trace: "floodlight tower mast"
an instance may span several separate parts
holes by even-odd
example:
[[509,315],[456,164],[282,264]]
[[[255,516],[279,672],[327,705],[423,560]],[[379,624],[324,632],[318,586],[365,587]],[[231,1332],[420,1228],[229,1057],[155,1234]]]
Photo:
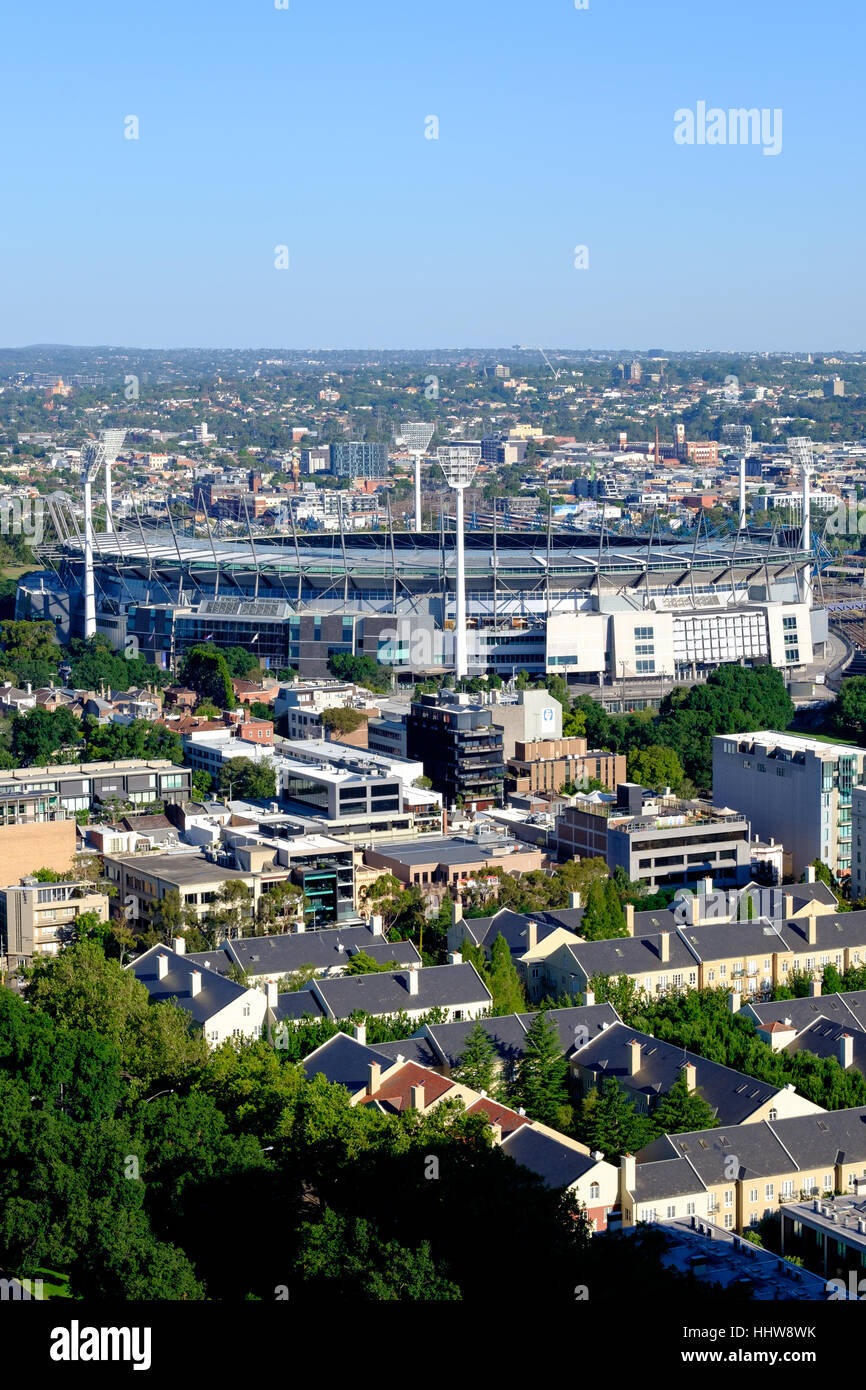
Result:
[[85,553],[84,595],[84,636],[86,640],[95,635],[96,629],[93,557],[92,485],[104,460],[106,447],[103,440],[88,443],[84,447],[82,453],[82,471],[81,478],[84,496],[84,531]]
[[[789,437],[787,442],[790,455],[793,461],[800,466],[802,473],[802,505],[803,515],[801,535],[801,548],[811,554],[810,495],[810,480],[813,469],[813,441],[808,437]],[[810,558],[806,581],[806,600],[810,608],[812,603],[812,575]]]
[[455,673],[458,680],[468,675],[468,650],[467,635],[464,538],[465,528],[464,495],[466,488],[471,485],[481,456],[481,445],[444,446],[437,450],[437,457],[447,483],[456,492],[456,616]]
[[112,482],[111,471],[113,463],[116,459],[124,440],[126,431],[121,429],[107,429],[102,431],[101,436],[105,451],[104,456],[104,474],[106,517],[105,522],[105,534],[111,534],[114,530],[112,510]]
[[414,501],[415,519],[414,529],[417,534],[422,530],[421,480],[421,461],[427,451],[434,432],[434,426],[425,422],[407,422],[400,427],[398,438],[414,459]]

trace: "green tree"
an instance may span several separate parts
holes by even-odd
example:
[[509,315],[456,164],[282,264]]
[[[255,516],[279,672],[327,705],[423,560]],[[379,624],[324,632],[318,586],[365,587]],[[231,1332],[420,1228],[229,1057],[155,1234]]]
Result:
[[490,1096],[495,1095],[497,1078],[496,1054],[492,1041],[480,1022],[476,1020],[466,1039],[463,1051],[460,1055],[457,1068],[452,1071],[453,1079],[475,1091],[484,1091]]
[[652,1121],[658,1134],[676,1134],[716,1127],[719,1122],[711,1107],[699,1094],[689,1091],[684,1068],[671,1089],[661,1100],[652,1115]]
[[490,962],[485,981],[492,996],[492,1014],[498,1016],[523,1012],[526,1008],[526,997],[520,977],[514,964],[509,946],[501,932],[495,939],[491,948]]
[[16,713],[11,720],[11,734],[12,752],[19,765],[30,766],[41,766],[71,759],[71,755],[77,755],[82,739],[81,725],[68,710],[61,708],[53,712],[37,707],[24,713]]
[[0,623],[0,672],[4,677],[22,685],[29,681],[34,687],[45,685],[56,677],[61,653],[54,624],[48,621],[13,620]]
[[615,1078],[608,1077],[603,1081],[600,1091],[590,1091],[583,1103],[578,1130],[579,1136],[591,1151],[601,1151],[609,1162],[618,1163],[621,1154],[636,1152],[655,1136],[655,1128],[651,1120],[637,1111],[634,1100],[621,1088]]
[[360,1218],[348,1218],[328,1209],[317,1224],[306,1223],[301,1227],[300,1242],[295,1268],[304,1283],[306,1296],[315,1296],[318,1289],[324,1297],[356,1298],[366,1301],[420,1300],[425,1301],[449,1301],[462,1299],[461,1291],[435,1264],[428,1241],[424,1241],[416,1248],[410,1249],[395,1241],[385,1241],[374,1225]]
[[236,702],[231,681],[231,675],[225,657],[220,651],[202,646],[197,646],[190,649],[185,658],[182,669],[182,679],[204,700],[210,700],[218,709],[231,709],[235,707]]
[[240,756],[229,759],[220,767],[218,786],[221,797],[229,795],[232,799],[255,800],[273,800],[276,794],[276,777],[274,765],[269,760],[259,762]]
[[628,935],[625,919],[619,895],[614,882],[609,878],[605,880],[597,879],[590,884],[587,892],[585,909],[580,925],[580,933],[586,940],[599,940]]
[[854,676],[843,681],[831,712],[831,725],[834,731],[841,736],[855,739],[858,743],[863,741],[866,730],[866,676]]
[[193,770],[191,777],[192,791],[195,799],[201,801],[205,800],[210,793],[213,787],[213,778],[210,772],[202,770]]
[[399,963],[395,960],[380,964],[372,957],[364,951],[359,951],[352,955],[344,973],[348,975],[355,975],[391,971],[400,969]]
[[322,712],[321,719],[323,727],[332,733],[353,733],[367,722],[369,716],[366,712],[348,707],[333,707]]
[[366,655],[355,656],[347,652],[339,652],[331,655],[328,659],[329,669],[337,679],[357,684],[374,692],[385,693],[392,688],[393,672],[390,666],[378,663],[374,658]]
[[113,722],[101,725],[94,720],[84,720],[84,727],[86,738],[86,758],[91,761],[114,761],[124,759],[166,759],[178,765],[183,762],[184,754],[182,741],[179,733],[162,725],[157,725],[143,719],[134,719],[128,724]]
[[569,1128],[571,1114],[568,1089],[568,1064],[555,1026],[543,1010],[534,1017],[527,1030],[523,1055],[519,1062],[515,1091],[529,1118],[559,1129]]
[[628,757],[628,775],[630,780],[655,790],[667,787],[677,790],[684,779],[684,770],[676,753],[673,749],[657,744],[652,744],[645,748],[633,750]]

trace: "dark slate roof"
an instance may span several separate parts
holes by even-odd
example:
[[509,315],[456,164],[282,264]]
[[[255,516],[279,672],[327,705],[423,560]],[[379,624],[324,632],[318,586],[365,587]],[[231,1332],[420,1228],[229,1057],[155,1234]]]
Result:
[[840,1043],[842,1036],[847,1034],[852,1040],[852,1068],[861,1072],[866,1071],[866,1033],[852,1025],[829,1020],[822,1018],[814,1022],[786,1045],[783,1050],[789,1054],[804,1051],[822,1058],[833,1057],[839,1059]]
[[789,894],[794,898],[795,911],[806,903],[814,901],[830,906],[836,906],[838,902],[837,898],[829,887],[822,881],[818,880],[811,884],[806,883],[798,884],[782,884],[777,891],[784,894]]
[[[866,943],[866,911],[853,911],[839,914],[831,913],[815,916],[816,938],[812,950],[828,952],[842,951],[846,947],[863,947]],[[796,919],[780,925],[780,933],[790,950],[801,953],[809,947],[807,932],[809,919]]]
[[[580,1036],[579,1030],[585,1027],[587,1040],[601,1030],[604,1023],[611,1024],[620,1020],[611,1004],[598,1004],[586,1007],[547,1010],[548,1016],[557,1028],[564,1055],[570,1054]],[[522,1013],[483,1019],[479,1022],[493,1044],[498,1059],[507,1063],[516,1062],[523,1055],[526,1032],[537,1013]],[[471,1021],[428,1026],[426,1030],[438,1055],[436,1064],[453,1068],[458,1066],[475,1023]]]
[[[502,909],[491,917],[477,918],[464,918],[463,923],[475,944],[489,950],[500,934],[504,937],[512,954],[520,956],[529,948],[528,929],[530,921],[537,924],[537,942],[541,942],[566,923],[550,920],[551,914],[544,913],[532,914],[520,914],[507,909]],[[582,917],[582,909],[577,915]]]
[[547,1186],[556,1189],[569,1187],[598,1164],[596,1160],[530,1125],[525,1125],[516,1129],[503,1140],[501,1147],[503,1152],[520,1164],[541,1177]]
[[669,960],[663,964],[661,957],[661,935],[657,934],[586,942],[568,948],[588,978],[598,974],[616,976],[622,974],[637,975],[659,971],[696,968],[695,958],[675,931],[671,931],[668,939]]
[[683,925],[680,931],[699,961],[742,959],[751,958],[757,961],[759,974],[763,967],[763,960],[773,953],[787,950],[787,945],[777,928],[766,919],[759,919],[749,922],[711,923],[695,926]]
[[[439,1056],[426,1036],[420,1035],[393,1042],[376,1044],[376,1050],[394,1062],[400,1059],[433,1069],[441,1065]],[[452,1026],[463,1027],[459,1024]]]
[[673,909],[653,909],[655,910],[635,911],[634,918],[634,936],[653,936],[662,931],[675,931],[680,924],[677,919]]
[[788,1018],[799,1033],[820,1017],[866,1031],[866,990],[762,1003],[752,1003],[739,1011],[746,1016],[755,1016],[763,1026],[773,1022],[782,1022]]
[[353,1095],[367,1086],[370,1063],[379,1063],[384,1070],[394,1064],[392,1060],[341,1032],[324,1043],[301,1063],[308,1079],[320,1075],[330,1082],[345,1085]]
[[420,963],[419,953],[411,942],[389,942],[365,926],[348,926],[298,933],[289,933],[273,936],[251,937],[230,941],[225,948],[233,959],[250,975],[283,974],[297,972],[305,966],[313,966],[318,970],[345,968],[351,956],[362,950],[381,965],[395,959],[401,966]]
[[[705,1100],[722,1124],[741,1124],[768,1100],[779,1094],[778,1088],[643,1033],[618,1022],[595,1037],[574,1055],[576,1062],[593,1074],[599,1082],[608,1077],[615,1077],[652,1101],[670,1092],[687,1060],[696,1067],[695,1093]],[[635,1038],[641,1043],[640,1067],[636,1074],[629,1076],[630,1044]]]
[[272,1011],[277,1022],[290,1021],[299,1021],[306,1017],[317,1019],[324,1017],[324,1012],[317,998],[309,989],[290,991],[279,994],[276,1005]]
[[200,968],[205,968],[221,975],[226,975],[229,969],[234,963],[224,948],[220,947],[214,950],[199,952],[185,952],[185,959],[194,963]]
[[[127,967],[148,990],[151,1002],[172,1001],[188,1012],[195,1022],[202,1025],[210,1018],[246,992],[245,988],[215,972],[190,963],[189,958],[164,946],[154,946]],[[192,969],[199,969],[201,974],[201,988],[195,997],[190,992]],[[168,957],[168,971],[162,979],[158,978],[157,958],[161,953]]]
[[636,1166],[634,1196],[636,1201],[643,1202],[659,1199],[671,1199],[705,1190],[705,1186],[686,1158],[639,1162]]
[[[339,1019],[347,1018],[359,1008],[372,1015],[389,1015],[408,1010],[426,1011],[436,1007],[455,1007],[479,1003],[488,1007],[493,1000],[472,964],[463,964],[428,967],[412,971],[379,972],[370,974],[316,979],[314,986],[326,1004],[332,1018]],[[418,992],[412,995],[408,988],[410,975],[417,976]]]
[[733,1156],[737,1157],[740,1178],[760,1177],[774,1173],[796,1170],[816,1177],[830,1170],[838,1160],[866,1167],[866,1106],[789,1118],[772,1122],[766,1121],[661,1137],[637,1153],[638,1164],[655,1159],[687,1157],[708,1186],[725,1181],[727,1161]]

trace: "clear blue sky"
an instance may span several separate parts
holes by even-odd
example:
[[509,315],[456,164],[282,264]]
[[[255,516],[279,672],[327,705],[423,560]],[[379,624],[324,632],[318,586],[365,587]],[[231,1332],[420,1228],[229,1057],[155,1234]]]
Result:
[[[866,346],[864,268],[864,6],[856,0],[590,0],[587,11],[563,0],[295,0],[283,11],[270,0],[143,0],[138,3],[43,0],[6,7],[0,26],[0,123],[4,196],[0,235],[0,345],[46,342],[148,346],[412,347],[531,344],[578,347],[861,348]],[[674,111],[697,103],[783,109],[783,152],[770,158],[757,147],[680,147],[673,140]],[[590,270],[573,269],[574,245],[590,247]],[[274,247],[288,245],[290,269],[274,270]],[[139,141],[123,138],[127,115],[140,119]],[[424,139],[428,115],[439,117],[439,140]]]

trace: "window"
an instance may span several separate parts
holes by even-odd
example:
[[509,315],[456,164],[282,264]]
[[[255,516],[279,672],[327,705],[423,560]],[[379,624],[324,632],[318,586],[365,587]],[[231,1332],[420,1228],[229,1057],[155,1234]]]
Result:
[[654,638],[654,629],[651,627],[637,627],[634,631],[635,642],[648,640],[652,641]]
[[676,1209],[675,1205],[671,1204],[666,1207],[666,1213],[667,1219],[674,1219],[676,1215]]
[[724,1220],[724,1225],[725,1229],[732,1229],[733,1225],[733,1213],[725,1213]]
[[749,1191],[749,1199],[750,1203],[754,1203],[758,1201],[758,1188],[751,1188]]
[[597,1182],[590,1185],[590,1200],[598,1200],[600,1196],[600,1186]]
[[774,1183],[767,1183],[765,1186],[765,1199],[772,1199],[774,1196]]
[[650,674],[655,672],[655,664],[654,660],[639,660],[636,661],[636,672],[639,674]]
[[769,1111],[769,1120],[773,1121],[777,1120],[778,1116],[777,1109],[773,1108]]
[[724,1191],[724,1204],[727,1209],[733,1206],[733,1191],[729,1189]]
[[688,1202],[686,1205],[686,1215],[694,1215],[696,1212],[696,1204],[693,1202]]

